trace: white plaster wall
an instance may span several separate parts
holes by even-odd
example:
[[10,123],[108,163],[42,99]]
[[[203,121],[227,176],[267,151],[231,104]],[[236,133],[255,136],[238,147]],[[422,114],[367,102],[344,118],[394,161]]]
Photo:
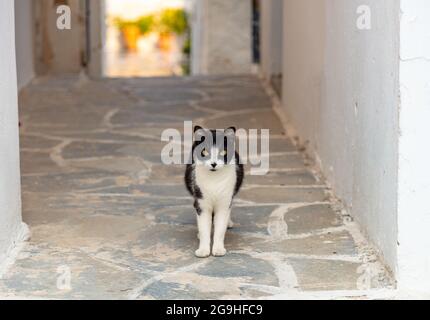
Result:
[[204,0],[198,1],[199,0],[194,0],[192,5],[191,16],[191,41],[192,45],[191,56],[191,74],[198,74],[203,72],[203,66],[206,64],[205,59],[204,49],[205,41],[203,30],[205,13],[203,3]]
[[194,6],[192,21],[192,74],[231,74],[250,73],[252,69],[251,19],[252,9],[250,0],[196,0]]
[[430,193],[430,151],[428,147],[430,134],[430,3],[426,0],[401,0],[400,65],[400,87],[401,93],[400,116],[399,165],[399,197],[398,201],[399,229],[399,287],[404,290],[430,291],[430,208],[428,204]]
[[101,78],[104,74],[105,59],[103,50],[105,45],[106,31],[106,0],[98,0],[96,1],[90,1],[90,37],[89,60],[87,68],[90,76],[94,78]]
[[19,235],[22,231],[21,214],[20,187],[18,121],[17,86],[16,63],[15,55],[14,16],[14,0],[1,0],[0,5],[0,51],[0,99],[1,103],[0,108],[0,159],[0,276],[4,264],[12,250]]
[[19,90],[29,83],[34,76],[34,54],[33,50],[34,46],[33,39],[34,26],[33,21],[33,8],[32,4],[33,0],[17,0],[15,3],[15,28],[16,32],[15,36],[16,50],[18,86]]
[[283,14],[283,0],[265,0],[261,2],[261,14],[260,18],[261,28],[260,30],[261,34],[261,42],[260,46],[261,58],[261,70],[264,76],[269,79],[274,75],[278,75],[282,74],[282,53],[283,49],[282,46],[283,30],[282,26]]
[[[386,262],[392,269],[396,270],[397,224],[397,159],[398,125],[398,82],[399,0],[351,0],[284,0],[284,60],[283,103],[292,125],[314,154],[337,195],[343,200],[349,212],[359,223],[372,242],[379,248]],[[364,3],[370,7],[372,15],[372,30],[359,30],[356,25],[358,15],[355,10]]]

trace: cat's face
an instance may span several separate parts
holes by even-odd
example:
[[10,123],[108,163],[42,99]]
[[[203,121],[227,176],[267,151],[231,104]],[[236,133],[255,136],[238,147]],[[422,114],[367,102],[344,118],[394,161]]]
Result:
[[235,163],[235,133],[236,129],[233,127],[223,130],[212,130],[206,129],[196,126],[194,130],[193,161],[197,165],[202,166],[209,171],[214,172],[221,170],[227,165]]

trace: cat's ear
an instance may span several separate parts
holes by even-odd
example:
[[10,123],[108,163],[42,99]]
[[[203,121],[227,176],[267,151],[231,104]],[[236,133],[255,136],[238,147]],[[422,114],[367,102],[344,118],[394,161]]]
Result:
[[205,134],[205,130],[201,127],[199,126],[195,126],[194,129],[194,139],[197,141],[203,141],[204,139]]
[[230,127],[224,130],[224,134],[227,136],[235,136],[236,132],[236,128],[234,127]]

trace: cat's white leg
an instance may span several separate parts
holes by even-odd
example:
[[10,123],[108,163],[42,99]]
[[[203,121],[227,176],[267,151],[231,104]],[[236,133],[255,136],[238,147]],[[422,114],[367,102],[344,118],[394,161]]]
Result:
[[214,221],[214,238],[212,250],[212,256],[223,256],[227,253],[224,245],[225,234],[230,220],[230,208],[222,208],[224,209],[219,209],[215,212]]
[[211,226],[212,227],[212,210],[202,210],[200,214],[197,216],[198,232],[199,244],[199,248],[195,252],[196,256],[201,258],[208,257],[210,254]]
[[234,223],[231,218],[230,216],[228,223],[228,228],[230,229],[234,227]]

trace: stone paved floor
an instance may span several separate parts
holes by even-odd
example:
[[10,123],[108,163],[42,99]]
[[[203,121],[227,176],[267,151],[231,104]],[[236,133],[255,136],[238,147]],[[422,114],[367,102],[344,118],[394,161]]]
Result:
[[[0,295],[12,297],[84,299],[88,298],[150,299],[171,298],[176,299],[297,297],[303,294],[339,292],[361,296],[359,289],[384,288],[390,285],[389,278],[357,230],[332,199],[326,186],[285,135],[282,125],[271,108],[271,102],[256,77],[234,77],[138,79],[91,81],[73,78],[39,79],[22,93],[20,99],[23,217],[33,233],[31,239],[20,254],[16,263],[0,282]],[[271,132],[270,158],[271,172],[265,176],[248,176],[232,212],[236,226],[228,232],[226,239],[227,256],[220,258],[199,259],[193,256],[197,245],[195,217],[191,201],[182,183],[183,167],[162,165],[160,161],[160,133],[166,128],[183,128],[183,120],[192,120],[201,125],[220,128],[232,125],[243,128],[269,128]],[[65,266],[71,271],[71,290],[58,289],[57,282],[64,274]]]

